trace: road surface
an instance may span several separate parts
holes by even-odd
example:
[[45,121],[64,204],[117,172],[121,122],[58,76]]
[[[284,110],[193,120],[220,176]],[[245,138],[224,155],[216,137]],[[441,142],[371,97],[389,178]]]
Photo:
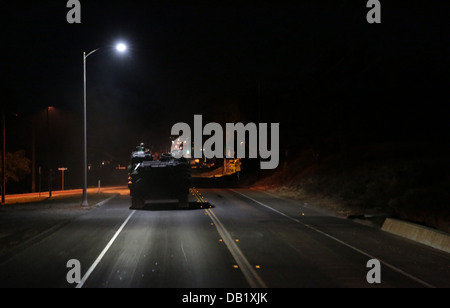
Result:
[[[135,288],[250,288],[359,287],[375,288],[384,287],[450,287],[450,254],[414,242],[350,220],[332,216],[299,202],[280,198],[263,191],[243,189],[202,189],[190,195],[190,209],[177,209],[177,203],[150,202],[141,210],[132,209],[130,196],[119,195],[98,207],[57,228],[38,240],[21,247],[5,258],[0,258],[0,287]],[[380,282],[369,283],[367,277],[371,270],[370,276],[379,275]],[[379,261],[378,273],[373,272],[376,268],[367,262],[374,259]],[[76,260],[80,266],[68,265],[68,260]],[[78,280],[76,272],[80,268]]]

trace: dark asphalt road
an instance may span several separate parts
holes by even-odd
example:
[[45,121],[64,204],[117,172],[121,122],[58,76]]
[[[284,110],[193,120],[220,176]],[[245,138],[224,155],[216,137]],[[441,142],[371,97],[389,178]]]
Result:
[[[200,203],[194,195],[190,195],[190,209],[177,209],[176,204],[147,204],[143,210],[130,210],[131,202],[129,196],[119,196],[53,231],[40,240],[20,249],[0,264],[0,287],[140,287],[211,288],[284,287],[288,288],[309,287],[450,287],[450,255],[425,246],[346,219],[330,216],[301,203],[278,198],[261,191],[238,189],[199,189],[208,203]],[[381,283],[369,284],[365,278],[368,272],[367,261],[374,258],[380,261]],[[67,283],[66,276],[70,269],[66,265],[69,259],[78,259],[81,265],[81,283]]]

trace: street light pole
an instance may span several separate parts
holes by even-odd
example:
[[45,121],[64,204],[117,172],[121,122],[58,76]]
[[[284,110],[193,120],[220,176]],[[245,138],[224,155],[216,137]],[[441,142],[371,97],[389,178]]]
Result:
[[2,190],[1,203],[5,205],[5,198],[6,178],[6,172],[5,167],[6,169],[5,158],[6,152],[5,148],[6,144],[6,138],[5,127],[6,129],[5,120],[5,109],[3,105],[2,112],[2,130],[3,134],[2,143],[3,143],[2,148]]
[[[84,80],[83,78],[84,84],[84,165],[83,167],[84,171],[83,188],[82,197],[82,201],[81,206],[88,206],[87,193],[87,174],[88,170],[87,161],[87,126],[86,111],[87,107],[86,100],[86,60],[88,56],[94,53],[100,49],[100,47],[88,53],[83,52],[83,66]],[[120,52],[125,52],[127,48],[125,44],[121,43],[116,45],[116,50]]]
[[84,83],[84,119],[83,123],[84,127],[84,142],[83,167],[84,173],[83,186],[82,201],[81,205],[84,206],[88,206],[87,193],[87,136],[86,115],[86,57],[87,57],[85,52],[83,52],[83,61]]
[[50,147],[51,142],[50,133],[50,129],[49,112],[52,107],[48,105],[47,110],[47,129],[46,127],[47,133],[47,161],[49,169],[49,176],[48,180],[49,180],[48,184],[49,194],[49,198],[53,197],[52,196],[52,170],[51,163],[52,151]]
[[95,52],[99,50],[99,48],[97,48],[89,53],[83,52],[83,57],[84,87],[84,122],[83,120],[84,126],[84,162],[83,168],[84,170],[83,188],[82,197],[82,201],[81,206],[88,206],[87,193],[87,174],[88,170],[87,165],[87,122],[86,111],[87,107],[86,100],[86,60],[88,56]]

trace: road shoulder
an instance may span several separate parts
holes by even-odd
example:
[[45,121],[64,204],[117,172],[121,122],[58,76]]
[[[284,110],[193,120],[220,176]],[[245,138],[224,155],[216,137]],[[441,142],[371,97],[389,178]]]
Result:
[[109,193],[107,194],[95,194],[89,195],[90,206],[82,208],[80,204],[81,196],[76,195],[66,196],[61,196],[30,202],[17,203],[4,205],[0,207],[0,263],[3,262],[11,256],[25,248],[43,239],[58,230],[78,217],[87,213],[118,195]]

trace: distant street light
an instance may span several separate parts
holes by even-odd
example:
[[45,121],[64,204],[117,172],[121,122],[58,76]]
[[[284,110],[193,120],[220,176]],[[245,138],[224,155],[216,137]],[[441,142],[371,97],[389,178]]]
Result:
[[2,133],[3,131],[2,138],[2,184],[1,191],[2,189],[1,198],[1,204],[5,204],[5,198],[6,178],[6,174],[5,170],[6,166],[5,162],[6,158],[6,149],[5,151],[6,143],[6,135],[5,128],[6,130],[5,119],[5,108],[3,104],[2,113]]
[[[88,206],[87,193],[87,174],[88,170],[87,163],[87,132],[86,109],[86,60],[88,56],[94,53],[101,48],[97,48],[90,52],[89,53],[83,52],[83,60],[84,82],[84,169],[83,193],[81,206]],[[120,52],[125,52],[127,48],[124,43],[120,43],[116,45],[116,50]]]
[[[2,114],[2,152],[1,167],[2,171],[1,182],[1,204],[5,204],[6,184],[6,123],[5,110],[5,106],[3,103]],[[13,114],[17,117],[19,115],[15,114]]]
[[50,110],[53,110],[53,106],[48,106],[47,109],[47,156],[47,162],[49,169],[49,181],[48,185],[49,193],[49,198],[53,197],[52,196],[52,167],[51,162],[52,152],[50,148],[51,139],[50,136],[50,127],[49,114]]

